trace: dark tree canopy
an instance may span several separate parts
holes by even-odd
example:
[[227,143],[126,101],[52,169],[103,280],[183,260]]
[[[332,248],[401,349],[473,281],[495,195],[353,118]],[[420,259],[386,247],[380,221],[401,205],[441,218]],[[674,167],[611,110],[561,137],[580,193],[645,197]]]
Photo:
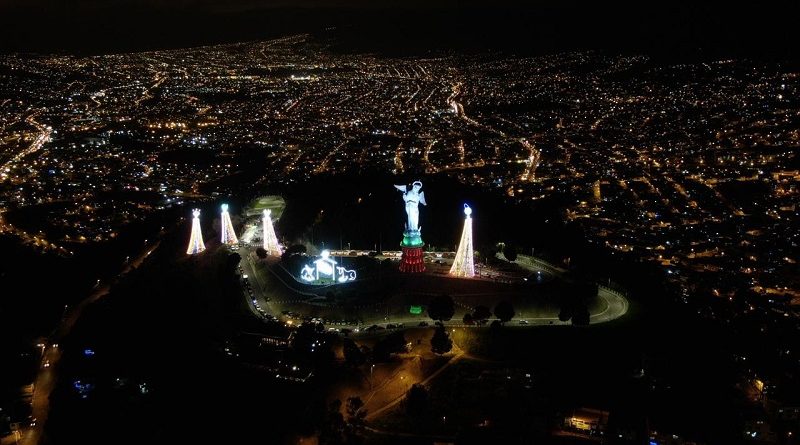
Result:
[[492,314],[491,310],[487,306],[481,305],[476,306],[472,315],[473,319],[477,321],[482,321],[486,320],[490,318]]
[[448,295],[441,295],[433,298],[430,302],[427,309],[429,315],[431,319],[441,321],[447,321],[451,319],[455,313],[455,304],[452,298]]
[[342,402],[337,398],[328,405],[324,421],[322,423],[319,437],[320,443],[332,445],[337,444],[343,444],[345,440],[344,437],[346,427],[346,423],[341,411]]
[[585,304],[576,308],[573,314],[572,319],[572,324],[580,326],[588,326],[590,322],[590,313],[588,309]]
[[392,353],[401,353],[407,351],[407,343],[402,331],[398,331],[390,334],[378,341],[373,348],[373,359],[378,362],[383,361],[387,361]]
[[350,397],[347,399],[346,410],[348,416],[347,421],[347,426],[345,434],[345,444],[359,444],[364,442],[363,434],[366,421],[367,410],[364,407],[364,403],[361,398],[357,397]]
[[487,244],[479,246],[478,251],[479,257],[485,264],[490,259],[495,256],[498,250],[497,245],[493,244]]
[[305,245],[301,244],[295,244],[286,249],[286,253],[291,254],[303,254],[307,253],[307,249]]
[[431,340],[431,349],[433,353],[440,354],[444,354],[452,350],[452,341],[443,325],[439,325],[436,329],[433,336]]
[[351,339],[345,338],[343,341],[343,351],[345,360],[348,365],[356,367],[361,365],[366,362],[366,357],[364,353],[360,347]]
[[285,249],[281,256],[284,261],[288,258],[294,255],[301,255],[307,253],[307,249],[305,245],[299,244],[294,244]]
[[363,420],[366,416],[366,411],[367,410],[363,409],[364,405],[363,401],[358,397],[348,397],[346,408],[348,416],[348,422],[352,423],[355,422],[363,423]]
[[503,253],[507,260],[511,262],[515,261],[517,258],[517,247],[510,244],[506,244],[503,249]]
[[420,417],[426,413],[428,409],[429,400],[427,389],[422,385],[418,384],[414,384],[406,394],[405,402],[405,406],[407,414],[413,417]]
[[560,302],[561,308],[559,315],[559,320],[564,321],[572,320],[572,325],[588,325],[590,317],[588,309],[588,302],[596,297],[598,288],[597,284],[588,282],[576,283],[573,288],[562,297]]
[[235,271],[241,260],[241,256],[237,253],[234,252],[229,255],[228,254],[226,265],[229,271]]
[[475,323],[474,322],[472,314],[469,313],[465,313],[462,319],[462,322],[467,325],[471,325]]
[[258,247],[255,251],[256,254],[258,258],[263,259],[267,258],[267,251],[262,247]]
[[510,302],[506,301],[500,301],[495,307],[494,311],[495,315],[500,321],[504,323],[510,320],[514,317],[515,313],[513,306]]

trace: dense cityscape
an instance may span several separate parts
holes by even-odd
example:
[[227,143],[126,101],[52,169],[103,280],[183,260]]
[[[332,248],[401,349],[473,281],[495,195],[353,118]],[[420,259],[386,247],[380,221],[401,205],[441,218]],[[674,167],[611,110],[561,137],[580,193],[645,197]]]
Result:
[[[800,351],[796,350],[800,312],[800,246],[800,74],[779,64],[743,59],[671,64],[640,56],[591,51],[524,57],[498,53],[468,54],[442,52],[423,57],[396,57],[333,51],[330,39],[303,34],[269,40],[170,50],[90,56],[12,54],[0,56],[0,232],[45,255],[67,257],[115,239],[136,222],[178,209],[185,222],[191,205],[234,195],[245,189],[266,189],[363,174],[440,177],[481,189],[516,207],[557,201],[562,223],[580,228],[589,244],[622,261],[647,264],[658,270],[675,303],[705,321],[753,339],[733,352],[739,394],[764,408],[743,416],[739,438],[751,434],[752,443],[793,443],[800,419]],[[720,443],[715,441],[667,439],[651,435],[651,443]],[[669,386],[654,376],[652,388]]]
[[[534,58],[451,57],[391,60],[331,55],[305,35],[267,42],[87,58],[10,55],[2,60],[3,214],[62,205],[45,214],[50,225],[43,235],[5,219],[3,228],[37,244],[68,254],[67,244],[111,239],[127,222],[189,198],[225,191],[224,178],[245,168],[241,158],[263,158],[273,167],[255,183],[303,181],[318,173],[342,174],[367,168],[400,173],[414,165],[431,174],[445,172],[463,181],[497,188],[521,202],[560,193],[574,199],[566,218],[582,220],[597,242],[659,262],[676,274],[719,274],[720,295],[745,282],[758,293],[800,299],[800,289],[790,273],[795,265],[798,166],[795,151],[800,139],[796,73],[735,61],[664,67],[654,66],[645,58],[580,53]],[[190,175],[175,165],[180,157],[202,157]],[[129,200],[113,200],[113,193],[141,192]]]

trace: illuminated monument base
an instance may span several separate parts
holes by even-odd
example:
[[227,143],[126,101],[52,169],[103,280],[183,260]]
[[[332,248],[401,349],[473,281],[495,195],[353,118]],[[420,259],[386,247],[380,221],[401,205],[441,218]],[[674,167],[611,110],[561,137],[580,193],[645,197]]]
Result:
[[399,270],[405,273],[420,273],[425,271],[424,258],[424,243],[421,238],[419,231],[405,231],[403,241],[401,244],[402,254]]
[[399,268],[401,272],[412,273],[425,272],[424,259],[424,243],[421,237],[421,229],[419,225],[419,213],[418,204],[426,205],[424,192],[421,191],[422,185],[421,181],[415,181],[411,187],[410,191],[406,185],[394,185],[397,190],[403,192],[403,197],[407,218],[403,239],[401,244],[402,252],[401,262]]
[[408,273],[418,273],[426,271],[423,259],[424,251],[423,247],[402,247],[402,259],[399,268],[401,272]]

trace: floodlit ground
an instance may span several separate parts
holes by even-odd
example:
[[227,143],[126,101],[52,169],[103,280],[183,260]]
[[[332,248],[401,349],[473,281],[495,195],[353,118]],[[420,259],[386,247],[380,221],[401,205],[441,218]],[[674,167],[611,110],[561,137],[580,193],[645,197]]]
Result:
[[272,217],[274,221],[280,218],[286,206],[284,198],[277,195],[267,195],[255,199],[249,203],[245,210],[245,214],[248,216],[255,216],[260,215],[263,210],[268,209],[272,211]]

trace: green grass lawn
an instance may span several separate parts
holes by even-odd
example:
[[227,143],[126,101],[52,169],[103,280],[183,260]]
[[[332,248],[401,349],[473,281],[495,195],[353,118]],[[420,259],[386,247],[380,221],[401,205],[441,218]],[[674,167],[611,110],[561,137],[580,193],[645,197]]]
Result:
[[277,221],[281,216],[286,206],[286,203],[283,197],[276,195],[269,195],[256,198],[249,203],[245,208],[244,212],[246,216],[253,216],[260,215],[266,208],[272,211],[271,216],[273,221]]

